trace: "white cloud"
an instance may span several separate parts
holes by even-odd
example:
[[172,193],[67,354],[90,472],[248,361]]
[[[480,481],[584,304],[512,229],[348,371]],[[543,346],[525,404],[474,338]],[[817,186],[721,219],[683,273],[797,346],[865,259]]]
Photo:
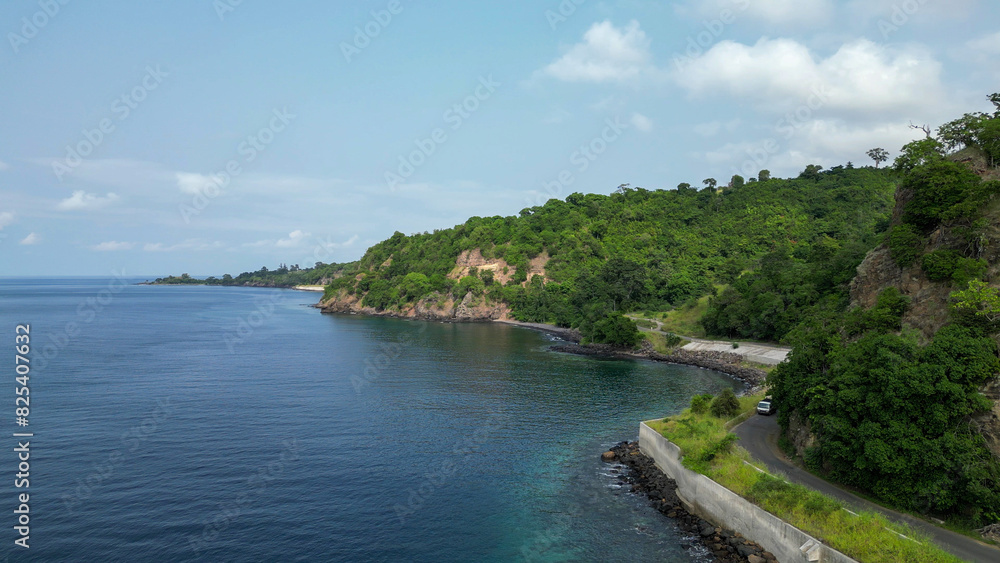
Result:
[[833,3],[829,0],[737,0],[737,6],[746,5],[748,13],[769,22],[784,24],[790,24],[813,23],[826,21],[833,12]]
[[650,132],[653,128],[653,122],[646,116],[639,113],[633,113],[630,119],[630,123],[638,130],[644,132]]
[[297,247],[311,235],[301,230],[296,230],[288,234],[287,238],[275,240],[262,240],[251,243],[245,243],[241,246],[256,248],[293,248]]
[[10,212],[0,212],[0,230],[14,222],[14,214]]
[[742,124],[742,120],[738,118],[724,123],[717,120],[710,122],[695,125],[692,129],[697,134],[703,137],[713,137],[723,130],[723,129],[728,132],[733,132]]
[[969,41],[966,45],[971,49],[982,54],[1000,56],[1000,32],[999,32]]
[[226,246],[220,241],[207,241],[200,239],[189,239],[179,243],[169,245],[162,243],[148,243],[143,246],[143,250],[147,252],[164,252],[187,251],[202,251],[223,249]]
[[857,166],[864,166],[872,163],[865,153],[870,148],[881,147],[889,150],[892,158],[899,147],[922,136],[922,132],[913,130],[904,122],[853,124],[840,119],[816,119],[802,124],[798,127],[777,131],[758,140],[729,142],[718,148],[702,153],[693,153],[694,157],[703,159],[709,165],[722,168],[726,175],[739,173],[747,177],[754,176],[760,169],[769,169],[775,177],[796,175],[804,169],[807,164],[817,164],[828,167],[852,162]]
[[723,21],[723,15],[727,10],[737,21],[744,14],[767,23],[783,25],[790,24],[801,25],[828,22],[835,9],[833,0],[689,0],[695,5],[680,10],[681,14],[695,15],[709,22],[716,20]]
[[278,240],[275,244],[276,247],[281,248],[290,248],[297,247],[309,234],[297,229],[289,234],[288,238]]
[[874,114],[884,117],[888,115],[920,119],[929,113],[935,117],[950,110],[946,107],[944,91],[940,81],[941,64],[919,48],[893,49],[862,39],[845,44],[827,59],[817,59],[807,47],[793,40],[763,38],[752,46],[725,40],[675,73],[676,81],[694,95],[723,94],[754,102],[761,108],[776,110],[781,113],[807,103],[814,110],[847,112],[869,117]]
[[191,173],[177,172],[176,177],[177,185],[181,192],[193,195],[201,193],[208,187],[213,185],[220,186],[223,180],[217,175],[207,175],[196,173]]
[[61,201],[57,204],[57,209],[62,210],[73,210],[98,209],[107,205],[119,199],[117,195],[113,193],[109,193],[103,197],[93,194],[89,194],[82,190],[72,192],[71,197]]
[[633,20],[624,28],[618,29],[608,20],[594,24],[584,35],[583,42],[574,45],[559,59],[545,67],[541,72],[556,79],[569,82],[609,82],[633,79],[650,69],[649,41],[637,22]]
[[107,241],[91,247],[92,250],[99,251],[118,251],[131,250],[136,244],[129,242]]
[[24,245],[33,245],[37,244],[41,242],[41,237],[35,233],[33,231],[18,243]]

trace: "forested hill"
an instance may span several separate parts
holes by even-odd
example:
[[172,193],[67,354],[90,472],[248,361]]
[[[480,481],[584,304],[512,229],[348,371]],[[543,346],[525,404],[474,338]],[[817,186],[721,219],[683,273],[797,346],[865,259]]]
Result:
[[882,242],[867,255],[851,284],[851,309],[816,309],[788,333],[794,352],[768,378],[787,442],[812,470],[863,490],[899,508],[951,519],[961,527],[1000,523],[1000,295],[1000,94],[992,95],[996,113],[971,113],[938,128],[938,133],[906,145],[894,164],[901,177],[890,227]]
[[398,233],[369,249],[353,271],[329,285],[324,300],[333,306],[348,304],[359,310],[447,317],[457,308],[481,306],[490,316],[507,315],[521,321],[545,322],[578,328],[591,341],[630,345],[638,338],[634,324],[622,317],[622,313],[640,309],[664,311],[716,292],[717,286],[736,283],[744,273],[779,265],[782,270],[768,275],[793,276],[798,289],[782,303],[768,303],[761,322],[770,324],[762,335],[779,338],[798,314],[798,308],[812,305],[824,295],[846,295],[846,286],[861,260],[887,226],[897,175],[891,170],[846,165],[827,170],[811,165],[796,179],[775,179],[765,170],[749,181],[737,176],[725,187],[708,178],[701,190],[684,183],[672,190],[651,190],[622,186],[611,195],[579,194],[523,210],[515,217],[475,217],[453,228],[408,236]]
[[193,277],[186,273],[179,276],[169,276],[157,279],[150,283],[154,285],[211,285],[230,286],[275,287],[286,288],[301,285],[324,285],[342,276],[345,271],[356,269],[358,263],[336,264],[327,264],[318,261],[312,268],[301,268],[296,264],[289,266],[281,263],[276,269],[269,269],[265,266],[259,270],[251,272],[244,272],[234,277],[230,274],[225,274],[221,278],[212,276],[203,279]]

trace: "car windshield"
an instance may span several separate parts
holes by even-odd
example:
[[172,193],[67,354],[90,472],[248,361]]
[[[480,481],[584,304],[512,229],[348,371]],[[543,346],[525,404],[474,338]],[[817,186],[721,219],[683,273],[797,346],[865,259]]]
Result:
[[770,402],[768,401],[761,401],[758,405],[758,407],[765,408],[769,407],[770,406]]

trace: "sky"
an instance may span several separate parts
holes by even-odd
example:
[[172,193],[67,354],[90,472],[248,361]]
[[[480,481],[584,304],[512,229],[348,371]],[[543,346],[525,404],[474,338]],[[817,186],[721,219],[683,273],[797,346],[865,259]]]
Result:
[[410,234],[455,226],[472,216],[507,215],[576,192],[610,194],[622,183],[653,190],[756,174],[766,168],[776,177],[795,176],[808,165],[870,164],[866,150],[883,146],[894,158],[903,144],[924,135],[911,125],[936,127],[967,112],[992,109],[985,96],[1000,89],[1000,3],[990,0],[557,0],[522,2],[375,0],[336,1],[186,0],[158,2],[55,0],[9,0],[0,5],[0,276],[234,274],[262,267],[356,261],[366,248],[398,231]]

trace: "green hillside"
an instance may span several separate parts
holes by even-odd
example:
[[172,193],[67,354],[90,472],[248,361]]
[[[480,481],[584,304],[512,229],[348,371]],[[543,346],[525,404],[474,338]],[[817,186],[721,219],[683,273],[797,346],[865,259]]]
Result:
[[907,145],[895,165],[901,176],[893,222],[883,244],[867,257],[859,271],[851,297],[861,305],[846,312],[831,310],[808,316],[788,336],[795,346],[788,362],[774,370],[768,380],[780,408],[780,422],[811,469],[868,492],[903,509],[958,518],[963,524],[978,525],[1000,522],[1000,414],[998,339],[1000,332],[1000,299],[996,287],[1000,257],[1000,169],[1000,96],[994,95],[996,114],[969,114],[940,128],[937,135]]
[[[621,186],[613,195],[571,194],[565,201],[551,200],[542,206],[523,209],[517,217],[474,217],[454,228],[408,236],[398,233],[369,249],[354,271],[328,286],[327,298],[341,291],[363,296],[363,304],[384,311],[402,310],[428,295],[460,300],[470,293],[487,301],[507,303],[516,319],[578,328],[592,341],[622,344],[635,343],[635,329],[620,313],[636,310],[666,310],[714,292],[714,284],[745,284],[744,272],[778,266],[801,283],[801,292],[790,296],[786,312],[771,319],[762,337],[779,338],[798,314],[795,308],[809,306],[825,295],[838,293],[888,221],[896,175],[890,170],[847,166],[824,171],[812,165],[796,179],[770,179],[767,171],[748,182],[737,176],[728,186],[715,190],[711,178],[701,190],[682,183],[676,190],[651,190]],[[461,253],[479,248],[485,260],[501,261],[507,271],[484,270],[457,280],[452,274]],[[545,259],[544,274],[527,279],[532,260]]]

